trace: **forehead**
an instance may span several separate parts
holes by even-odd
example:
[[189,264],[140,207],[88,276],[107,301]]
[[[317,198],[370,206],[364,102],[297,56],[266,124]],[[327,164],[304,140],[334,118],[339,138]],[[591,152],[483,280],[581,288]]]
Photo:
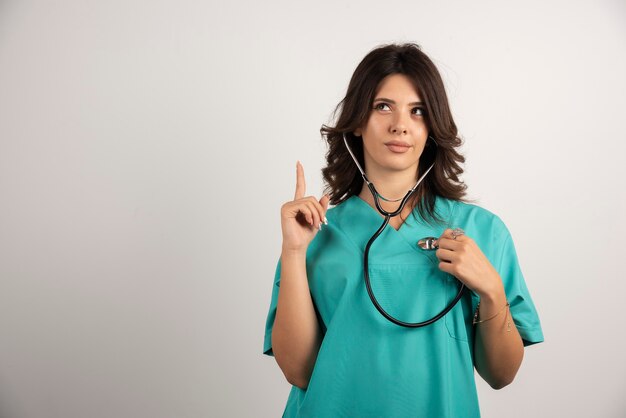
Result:
[[383,97],[395,100],[402,101],[412,102],[421,100],[419,92],[412,80],[404,74],[391,74],[379,82],[374,98]]

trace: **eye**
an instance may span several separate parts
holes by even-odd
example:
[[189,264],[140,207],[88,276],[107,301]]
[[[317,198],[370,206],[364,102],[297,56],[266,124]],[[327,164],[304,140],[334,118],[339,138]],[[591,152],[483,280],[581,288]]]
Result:
[[385,110],[381,107],[386,106],[388,107],[388,104],[383,102],[382,102],[379,103],[374,106],[375,111],[376,110]]
[[[420,116],[424,116],[426,113],[425,109],[420,107],[417,107],[412,110],[416,113],[413,113]],[[415,112],[416,111],[418,112]]]

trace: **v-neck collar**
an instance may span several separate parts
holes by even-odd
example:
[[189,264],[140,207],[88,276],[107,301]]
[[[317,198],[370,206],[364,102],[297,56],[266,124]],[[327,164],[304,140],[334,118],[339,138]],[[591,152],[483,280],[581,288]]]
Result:
[[[368,208],[380,219],[381,223],[385,218],[377,209],[372,207],[369,203],[364,200],[357,195],[354,195],[349,198],[354,199],[358,201],[360,205]],[[389,223],[387,227],[398,233],[405,227],[409,218],[416,209],[414,208],[413,210],[402,223],[397,230]],[[401,215],[396,215],[399,216]]]
[[[415,252],[423,254],[423,250],[416,245],[419,240],[426,237],[439,237],[453,222],[452,218],[453,206],[449,200],[436,195],[435,202],[435,209],[445,223],[432,225],[421,219],[416,206],[397,230],[388,224],[379,239],[386,238],[392,242],[400,241],[403,245],[407,245]],[[354,235],[358,245],[363,250],[368,240],[382,224],[384,217],[375,209],[357,195],[353,195],[344,202],[348,205],[344,221]]]

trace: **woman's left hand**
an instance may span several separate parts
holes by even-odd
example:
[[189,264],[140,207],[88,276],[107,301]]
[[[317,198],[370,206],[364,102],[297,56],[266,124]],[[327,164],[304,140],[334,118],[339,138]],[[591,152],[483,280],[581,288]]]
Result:
[[452,275],[461,281],[469,288],[482,297],[485,295],[492,294],[502,289],[503,284],[498,273],[484,254],[474,241],[467,235],[459,235],[454,239],[451,229],[446,229],[437,241],[439,247],[435,254],[440,261],[439,265],[439,269]]

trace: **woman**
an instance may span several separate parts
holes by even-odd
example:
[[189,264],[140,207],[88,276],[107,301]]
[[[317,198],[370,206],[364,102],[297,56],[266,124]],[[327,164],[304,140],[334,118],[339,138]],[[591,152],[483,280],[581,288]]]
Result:
[[[456,150],[461,144],[449,107],[442,79],[432,61],[414,44],[391,44],[372,50],[356,68],[345,97],[339,105],[336,127],[323,126],[321,132],[328,142],[327,165],[322,171],[327,187],[321,200],[306,194],[303,166],[298,163],[295,198],[281,207],[282,251],[275,274],[272,298],[266,325],[264,354],[273,355],[292,387],[283,416],[292,417],[480,417],[473,368],[496,390],[511,383],[521,364],[525,346],[544,341],[540,321],[521,272],[509,230],[498,216],[464,199],[466,185],[459,179],[464,159]],[[400,211],[397,216],[383,215],[377,208],[376,199],[384,212]],[[383,225],[387,225],[372,243],[371,239]]]

